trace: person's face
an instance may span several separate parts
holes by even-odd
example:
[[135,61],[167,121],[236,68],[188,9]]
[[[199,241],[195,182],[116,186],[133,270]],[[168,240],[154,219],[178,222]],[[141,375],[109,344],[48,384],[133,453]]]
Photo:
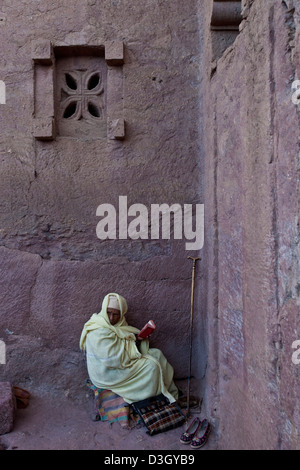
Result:
[[107,309],[107,313],[109,320],[112,325],[115,325],[120,319],[120,311],[116,309],[108,307]]

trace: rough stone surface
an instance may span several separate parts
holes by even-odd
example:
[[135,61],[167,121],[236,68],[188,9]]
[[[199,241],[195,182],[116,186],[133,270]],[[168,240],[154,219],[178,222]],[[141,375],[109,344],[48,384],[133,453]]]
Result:
[[8,382],[0,382],[0,435],[8,433],[13,430],[16,409],[16,405],[15,400],[13,393],[11,384]]
[[292,363],[292,343],[300,337],[299,324],[299,165],[298,161],[299,143],[299,108],[292,103],[291,85],[297,74],[298,61],[294,52],[295,38],[299,33],[299,2],[265,1],[247,2],[247,17],[234,44],[218,62],[210,83],[210,100],[207,100],[210,126],[207,130],[207,152],[211,157],[206,160],[207,189],[206,204],[207,239],[214,240],[212,245],[206,246],[208,257],[208,299],[209,359],[208,383],[205,403],[218,424],[220,448],[241,449],[299,449],[299,401],[296,394],[299,389],[299,366]]
[[[0,370],[0,376],[33,390],[85,399],[86,366],[79,349],[79,340],[82,327],[92,314],[99,311],[104,295],[111,291],[118,291],[129,301],[128,321],[140,328],[152,317],[158,327],[151,344],[162,349],[174,367],[176,378],[187,377],[190,300],[192,265],[186,256],[195,254],[185,250],[185,240],[149,240],[99,240],[96,235],[96,209],[100,204],[110,203],[118,210],[119,195],[128,196],[128,207],[135,203],[143,204],[150,210],[150,204],[201,203],[201,91],[201,75],[206,72],[200,66],[202,56],[201,37],[203,33],[196,0],[189,0],[183,10],[181,1],[166,2],[146,0],[141,3],[130,0],[79,1],[4,1],[1,5],[1,44],[0,75],[7,85],[7,102],[0,110],[0,169],[2,176],[0,186],[1,226],[0,230],[1,282],[0,339],[6,342],[7,362]],[[51,117],[57,118],[57,111],[53,107],[57,71],[61,62],[84,53],[93,54],[107,67],[107,98],[114,126],[112,140],[104,135],[55,135]],[[199,334],[202,330],[200,294],[201,265],[197,274],[193,375],[200,380],[206,368],[206,358]],[[104,47],[109,63],[105,63]]]
[[[205,203],[205,242],[197,272],[192,364],[195,392],[203,397],[203,413],[214,423],[214,449],[299,449],[300,410],[299,403],[299,365],[292,362],[292,343],[299,338],[299,106],[292,103],[292,83],[300,78],[300,6],[297,0],[243,0],[241,4],[242,20],[237,31],[219,33],[217,62],[214,55],[211,27],[213,1],[181,1],[143,0],[73,0],[58,2],[50,0],[3,0],[0,15],[1,52],[0,77],[6,84],[6,104],[0,107],[0,260],[0,339],[6,343],[6,364],[0,366],[0,379],[25,387],[38,396],[31,430],[36,433],[40,405],[49,398],[81,407],[86,404],[86,366],[78,346],[82,324],[100,307],[103,296],[110,291],[118,291],[129,301],[128,321],[140,328],[151,317],[159,327],[150,343],[162,349],[173,366],[178,380],[186,377],[189,354],[189,329],[191,265],[186,256],[200,254],[185,251],[185,240],[130,240],[98,240],[96,208],[102,203],[112,204],[118,211],[119,195],[128,197],[128,207],[137,202],[149,208],[151,204]],[[55,134],[51,119],[58,120],[52,95],[57,87],[55,66],[74,55],[90,54],[107,69],[106,95],[107,119],[94,133]],[[123,43],[122,56],[114,50],[111,65],[105,62],[105,45]],[[16,438],[21,440],[27,428],[24,421]],[[60,434],[62,423],[55,414]],[[46,50],[36,50],[37,42]]]

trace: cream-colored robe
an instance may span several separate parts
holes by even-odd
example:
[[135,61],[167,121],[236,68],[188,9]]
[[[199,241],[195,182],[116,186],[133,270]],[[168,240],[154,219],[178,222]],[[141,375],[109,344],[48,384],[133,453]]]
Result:
[[[178,398],[178,391],[173,381],[173,369],[159,349],[149,348],[149,340],[142,340],[139,352],[135,343],[136,337],[140,330],[128,325],[125,319],[127,308],[126,300],[121,296],[115,293],[111,293],[104,298],[100,314],[94,314],[84,326],[80,340],[80,348],[86,352],[87,365],[89,377],[93,384],[99,388],[108,389],[122,397],[128,404],[163,393],[172,403]],[[109,295],[113,295],[118,298],[121,309],[121,314],[119,322],[113,326],[108,319],[107,310]]]

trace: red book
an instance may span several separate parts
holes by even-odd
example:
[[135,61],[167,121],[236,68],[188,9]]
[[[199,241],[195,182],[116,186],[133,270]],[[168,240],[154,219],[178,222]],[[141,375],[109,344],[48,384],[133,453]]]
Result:
[[153,320],[151,320],[147,322],[147,323],[142,329],[138,335],[139,337],[144,339],[148,337],[156,328],[156,326]]

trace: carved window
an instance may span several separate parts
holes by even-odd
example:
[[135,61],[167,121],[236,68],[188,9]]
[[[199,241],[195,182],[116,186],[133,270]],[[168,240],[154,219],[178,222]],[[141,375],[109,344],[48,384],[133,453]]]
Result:
[[63,119],[73,119],[77,120],[84,119],[99,119],[103,118],[104,112],[102,97],[101,96],[104,90],[102,78],[99,72],[67,71],[64,75],[65,80],[61,85],[61,97],[60,106]]
[[[32,134],[36,140],[53,140],[58,136],[68,136],[80,139],[98,139],[107,138],[111,140],[123,140],[125,136],[125,125],[123,103],[123,80],[124,46],[123,42],[115,40],[108,41],[101,45],[53,45],[50,40],[38,40],[32,42],[32,57],[34,65],[34,117],[32,125]],[[3,91],[0,80],[0,101],[3,100]]]
[[62,57],[57,60],[56,100],[57,114],[57,134],[63,136],[104,137],[106,133],[106,115],[105,102],[106,80],[106,65],[104,59],[100,57],[86,56],[78,56],[74,57]]

